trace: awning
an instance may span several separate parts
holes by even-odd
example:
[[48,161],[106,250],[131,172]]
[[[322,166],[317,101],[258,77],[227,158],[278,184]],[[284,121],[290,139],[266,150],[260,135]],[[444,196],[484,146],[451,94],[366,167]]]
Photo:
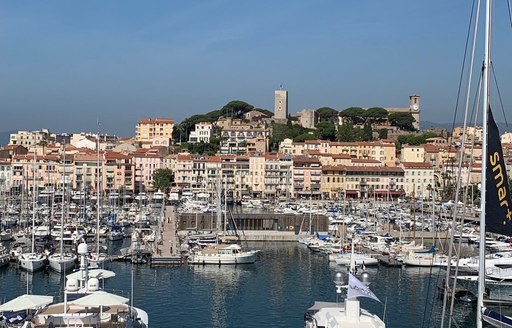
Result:
[[53,302],[53,296],[37,295],[25,294],[1,305],[0,306],[0,312],[13,312],[31,309],[38,309],[43,307]]
[[118,295],[109,293],[104,291],[98,291],[85,296],[80,298],[73,301],[69,302],[70,304],[82,306],[87,307],[92,307],[109,306],[120,305],[128,303],[129,299]]
[[[90,278],[105,279],[113,277],[116,275],[114,272],[108,270],[100,269],[92,269],[88,270],[88,278]],[[72,279],[81,280],[82,278],[82,273],[81,271],[77,271],[66,276],[67,279]]]

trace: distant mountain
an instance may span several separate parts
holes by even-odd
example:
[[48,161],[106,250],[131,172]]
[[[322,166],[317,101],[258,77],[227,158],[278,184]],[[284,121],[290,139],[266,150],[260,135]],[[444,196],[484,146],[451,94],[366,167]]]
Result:
[[[452,123],[438,123],[427,121],[422,121],[421,124],[421,129],[432,129],[439,128],[444,129],[450,132],[452,131],[453,125]],[[512,132],[512,123],[507,124],[501,122],[497,122],[498,130],[499,128],[500,133],[511,132]],[[455,127],[459,126],[463,126],[463,123],[457,123],[456,122]]]
[[6,131],[4,132],[0,132],[0,146],[4,146],[8,144],[9,142],[10,134],[17,132],[15,131]]

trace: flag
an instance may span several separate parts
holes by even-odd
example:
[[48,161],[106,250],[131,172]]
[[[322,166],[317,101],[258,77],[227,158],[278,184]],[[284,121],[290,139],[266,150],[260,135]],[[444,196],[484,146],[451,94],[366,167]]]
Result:
[[498,128],[493,118],[490,106],[488,110],[487,153],[486,182],[485,198],[486,202],[485,224],[487,232],[495,233],[509,236],[512,235],[512,203],[508,181],[507,170],[504,160]]
[[359,280],[356,277],[349,273],[348,291],[347,295],[347,299],[359,297],[365,297],[373,299],[379,302],[381,301],[376,297],[376,296],[369,288],[369,287],[365,285]]

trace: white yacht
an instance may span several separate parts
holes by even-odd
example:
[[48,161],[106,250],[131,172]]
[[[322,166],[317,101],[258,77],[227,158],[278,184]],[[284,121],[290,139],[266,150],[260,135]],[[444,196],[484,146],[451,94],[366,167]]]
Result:
[[65,272],[70,270],[74,268],[76,259],[77,259],[77,256],[71,253],[63,252],[58,252],[53,254],[48,257],[49,263],[50,268],[55,271],[58,272]]
[[2,267],[8,265],[10,261],[10,255],[7,248],[2,244],[0,242],[0,267]]
[[338,328],[344,327],[359,328],[386,328],[385,323],[376,315],[360,307],[360,303],[357,297],[366,297],[371,298],[380,302],[373,292],[353,275],[349,274],[349,281],[347,286],[343,286],[342,274],[338,271],[335,276],[336,291],[338,295],[342,293],[341,288],[348,287],[347,296],[344,301],[336,302],[315,302],[313,306],[304,314],[304,328],[323,328],[327,327]]
[[113,277],[115,273],[105,270],[88,270],[89,264],[87,260],[88,249],[86,243],[81,243],[78,248],[78,252],[81,257],[80,272],[68,275],[64,292],[64,302],[50,305],[37,312],[32,316],[31,321],[32,327],[98,327],[102,326],[126,328],[147,328],[149,320],[147,313],[142,309],[134,307],[132,304],[128,305],[129,299],[100,289],[99,278]]
[[350,266],[352,260],[354,261],[354,265],[357,266],[374,266],[378,265],[378,259],[374,258],[369,255],[361,253],[354,253],[353,255],[350,253],[343,253],[335,255],[335,260],[336,264],[346,266]]
[[239,244],[217,244],[215,245],[211,245],[193,253],[188,259],[188,263],[193,264],[208,264],[223,265],[250,264],[256,262],[258,250],[243,251]]
[[18,258],[19,263],[21,268],[30,272],[32,272],[40,270],[44,268],[45,264],[46,256],[40,253],[31,252],[29,253],[22,253]]

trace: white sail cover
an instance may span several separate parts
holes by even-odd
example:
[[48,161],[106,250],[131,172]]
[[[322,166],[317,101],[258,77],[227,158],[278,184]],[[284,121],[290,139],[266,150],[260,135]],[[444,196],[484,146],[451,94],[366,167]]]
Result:
[[14,312],[26,310],[31,309],[38,309],[43,307],[53,302],[53,296],[38,295],[24,294],[12,300],[0,305],[0,312]]
[[379,302],[381,301],[376,297],[376,296],[369,288],[369,287],[364,284],[353,275],[349,273],[349,279],[348,286],[347,299],[359,297],[365,297],[373,299]]

